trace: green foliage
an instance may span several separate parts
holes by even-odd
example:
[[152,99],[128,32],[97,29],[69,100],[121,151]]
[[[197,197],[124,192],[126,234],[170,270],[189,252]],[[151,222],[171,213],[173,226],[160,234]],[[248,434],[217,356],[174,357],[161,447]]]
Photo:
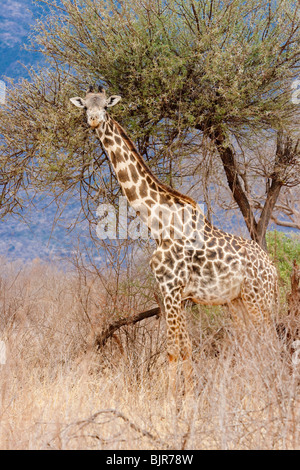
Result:
[[39,21],[33,41],[49,59],[71,67],[84,84],[100,80],[113,91],[122,95],[125,109],[119,112],[121,117],[127,114],[136,120],[142,116],[144,134],[164,116],[178,121],[180,112],[181,126],[189,126],[191,122],[208,122],[212,125],[222,122],[234,128],[242,126],[255,127],[258,121],[267,127],[291,117],[293,108],[290,97],[290,82],[298,74],[299,50],[299,30],[297,26],[297,3],[293,0],[248,1],[240,0],[215,1],[209,0],[162,0],[141,2],[137,0],[121,2],[110,0],[99,2],[92,0],[77,0],[75,4],[70,0],[62,0],[63,9],[54,7],[46,21]]
[[290,290],[290,277],[292,272],[293,262],[294,259],[300,265],[300,237],[293,233],[288,236],[281,232],[276,231],[272,231],[267,233],[267,241],[268,245],[269,253],[276,265],[279,273],[280,279],[280,284],[284,291]]
[[[84,115],[70,104],[69,98],[84,93],[89,84],[102,83],[110,94],[122,95],[121,104],[110,111],[126,128],[150,167],[162,181],[180,182],[183,173],[189,181],[197,176],[201,152],[205,155],[201,131],[217,127],[223,131],[225,144],[234,138],[241,147],[245,141],[253,147],[262,136],[262,128],[269,132],[266,141],[269,145],[277,130],[285,126],[292,128],[297,119],[298,107],[291,101],[291,82],[299,74],[300,43],[299,16],[300,6],[296,0],[144,0],[103,0],[52,0],[49,13],[38,20],[32,32],[32,48],[40,51],[49,67],[31,72],[31,79],[9,86],[7,106],[0,106],[0,216],[23,206],[19,191],[33,187],[40,191],[51,190],[55,196],[64,192],[78,191],[86,213],[95,214],[95,208],[105,197],[113,201],[120,191],[107,159],[95,137],[87,127]],[[258,176],[269,178],[273,173],[273,163],[268,161],[249,163],[240,161],[241,175],[257,167]],[[195,158],[187,173],[180,170],[181,163]],[[207,177],[207,164],[203,164],[203,179]],[[220,186],[220,176],[216,174],[215,179]],[[240,154],[245,155],[247,148],[243,147]],[[204,180],[205,189],[211,183]]]

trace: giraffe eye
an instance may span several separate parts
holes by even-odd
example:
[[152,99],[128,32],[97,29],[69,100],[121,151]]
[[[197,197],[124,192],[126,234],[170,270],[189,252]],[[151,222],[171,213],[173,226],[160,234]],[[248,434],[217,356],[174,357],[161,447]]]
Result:
[[104,109],[107,110],[108,106],[104,106]]

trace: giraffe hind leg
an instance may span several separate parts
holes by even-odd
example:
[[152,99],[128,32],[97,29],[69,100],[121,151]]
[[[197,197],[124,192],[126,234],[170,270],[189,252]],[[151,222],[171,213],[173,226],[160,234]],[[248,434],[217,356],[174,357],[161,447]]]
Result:
[[242,286],[241,296],[248,313],[248,317],[251,323],[255,328],[257,330],[262,332],[270,327],[271,323],[271,311],[270,306],[268,302],[267,296],[266,287],[262,282],[257,282],[254,287],[253,282],[248,281]]
[[270,326],[270,313],[265,305],[261,302],[255,302],[251,299],[250,301],[242,292],[242,297],[235,299],[229,303],[229,309],[232,317],[234,321],[240,328],[245,329],[245,328],[249,329],[251,326],[255,329],[259,331],[264,331],[266,327]]
[[246,327],[249,321],[249,314],[247,309],[242,298],[237,298],[228,303],[229,310],[235,324],[243,329]]

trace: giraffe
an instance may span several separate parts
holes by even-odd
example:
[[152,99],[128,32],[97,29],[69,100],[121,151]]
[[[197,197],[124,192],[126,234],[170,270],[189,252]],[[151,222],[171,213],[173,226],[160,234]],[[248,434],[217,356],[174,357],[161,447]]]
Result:
[[107,109],[120,101],[121,97],[116,95],[108,97],[102,86],[95,93],[92,86],[87,91],[85,98],[75,97],[70,99],[75,106],[86,109],[87,122],[96,133],[108,155],[120,185],[130,204],[137,212],[150,229],[156,241],[156,248],[150,260],[150,266],[159,285],[163,298],[167,329],[167,350],[169,362],[169,386],[176,395],[177,373],[180,359],[182,363],[186,390],[193,388],[193,369],[191,341],[188,334],[184,306],[186,300],[208,305],[228,305],[233,316],[241,324],[270,324],[271,315],[276,312],[277,302],[277,272],[269,257],[257,243],[222,231],[211,224],[193,199],[160,182],[148,167],[121,125],[109,116]]

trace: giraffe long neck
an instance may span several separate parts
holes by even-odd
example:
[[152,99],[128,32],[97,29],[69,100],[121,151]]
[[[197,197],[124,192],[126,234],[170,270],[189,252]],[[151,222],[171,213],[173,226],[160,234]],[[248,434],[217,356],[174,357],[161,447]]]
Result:
[[[115,121],[112,118],[108,117],[107,121],[97,128],[97,133],[100,140],[109,157],[116,174],[119,183],[131,206],[138,212],[141,219],[152,231],[153,227],[153,221],[157,213],[157,209],[163,207],[175,208],[188,207],[196,209],[197,205],[193,199],[184,195],[160,182],[153,174],[121,126]],[[160,224],[170,224],[170,219],[167,215],[164,222],[163,217],[160,218]]]

